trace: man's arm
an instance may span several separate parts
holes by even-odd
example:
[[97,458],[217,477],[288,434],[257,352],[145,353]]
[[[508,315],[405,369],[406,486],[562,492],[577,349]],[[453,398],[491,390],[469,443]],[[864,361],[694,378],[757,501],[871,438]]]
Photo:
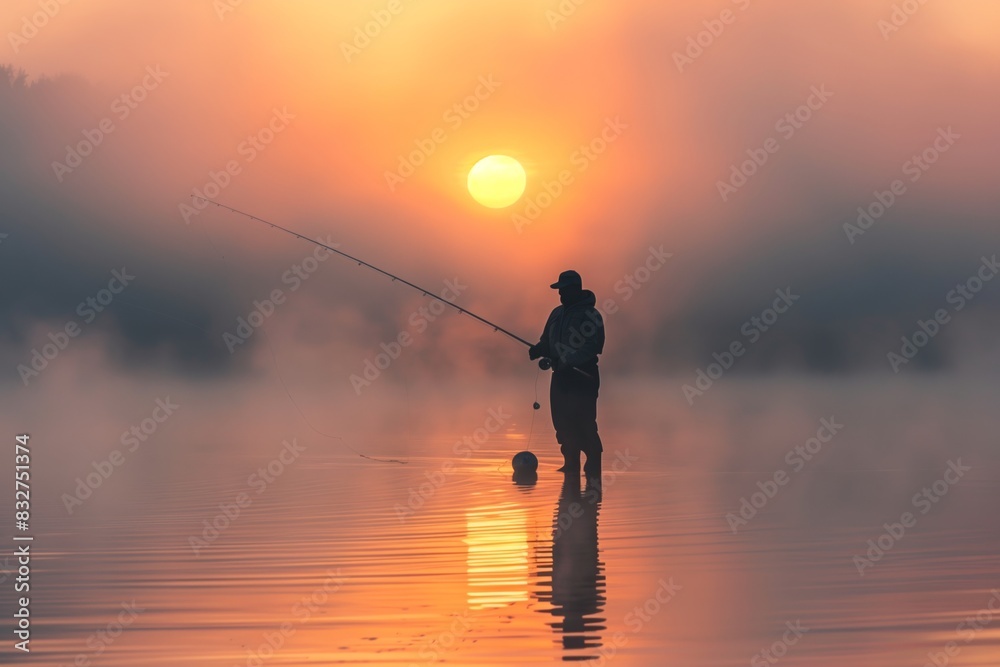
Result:
[[538,343],[529,348],[529,359],[534,360],[543,357],[551,357],[551,352],[549,342],[549,333],[552,321],[552,316],[550,315],[544,327]]

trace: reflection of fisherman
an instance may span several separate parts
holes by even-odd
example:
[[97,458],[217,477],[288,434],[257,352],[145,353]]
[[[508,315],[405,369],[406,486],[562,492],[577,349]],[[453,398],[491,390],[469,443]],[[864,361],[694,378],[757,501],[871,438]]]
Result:
[[579,474],[581,451],[588,455],[583,469],[588,478],[600,479],[602,446],[597,427],[597,401],[600,383],[597,357],[603,350],[605,339],[603,319],[595,307],[596,298],[592,291],[582,289],[582,281],[578,272],[570,270],[561,273],[558,281],[550,286],[558,290],[562,305],[555,308],[548,318],[539,342],[529,349],[529,358],[533,360],[541,357],[550,358],[554,372],[551,384],[550,397],[553,423],[564,459],[563,472]]
[[[604,629],[604,619],[600,616],[606,602],[603,566],[599,558],[598,535],[598,521],[601,499],[601,491],[595,480],[588,480],[587,490],[581,494],[579,476],[566,476],[554,518],[552,550],[552,582],[551,613],[562,620],[552,625],[561,634],[564,649],[599,649],[602,645],[600,630]],[[583,660],[587,656],[575,655],[572,660]]]

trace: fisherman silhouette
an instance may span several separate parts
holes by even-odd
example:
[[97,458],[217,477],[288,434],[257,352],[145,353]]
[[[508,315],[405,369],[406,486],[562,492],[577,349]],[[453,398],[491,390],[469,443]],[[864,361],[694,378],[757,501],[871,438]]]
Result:
[[553,423],[564,460],[562,472],[579,475],[581,451],[587,455],[584,471],[586,478],[600,480],[601,470],[602,443],[598,433],[597,418],[597,401],[600,384],[598,356],[603,351],[605,336],[603,319],[595,307],[596,298],[593,292],[582,288],[582,279],[576,271],[569,270],[561,273],[557,282],[550,287],[558,290],[561,303],[549,316],[539,342],[529,348],[529,359],[547,358],[551,361],[553,372],[550,390],[550,400]]

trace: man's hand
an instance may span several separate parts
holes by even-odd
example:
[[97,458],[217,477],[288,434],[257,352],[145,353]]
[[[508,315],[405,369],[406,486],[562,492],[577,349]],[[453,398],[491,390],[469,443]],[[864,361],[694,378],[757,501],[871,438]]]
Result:
[[541,357],[542,355],[540,348],[540,344],[537,344],[530,347],[528,352],[529,356],[529,360],[535,360]]

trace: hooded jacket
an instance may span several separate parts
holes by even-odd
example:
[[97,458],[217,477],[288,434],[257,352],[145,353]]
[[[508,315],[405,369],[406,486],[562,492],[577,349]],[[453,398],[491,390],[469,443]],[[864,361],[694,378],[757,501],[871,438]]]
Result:
[[569,304],[557,306],[552,312],[545,325],[538,348],[541,355],[554,360],[556,370],[597,364],[597,356],[603,352],[605,337],[603,318],[595,306],[596,298],[591,290],[583,290],[575,301]]

